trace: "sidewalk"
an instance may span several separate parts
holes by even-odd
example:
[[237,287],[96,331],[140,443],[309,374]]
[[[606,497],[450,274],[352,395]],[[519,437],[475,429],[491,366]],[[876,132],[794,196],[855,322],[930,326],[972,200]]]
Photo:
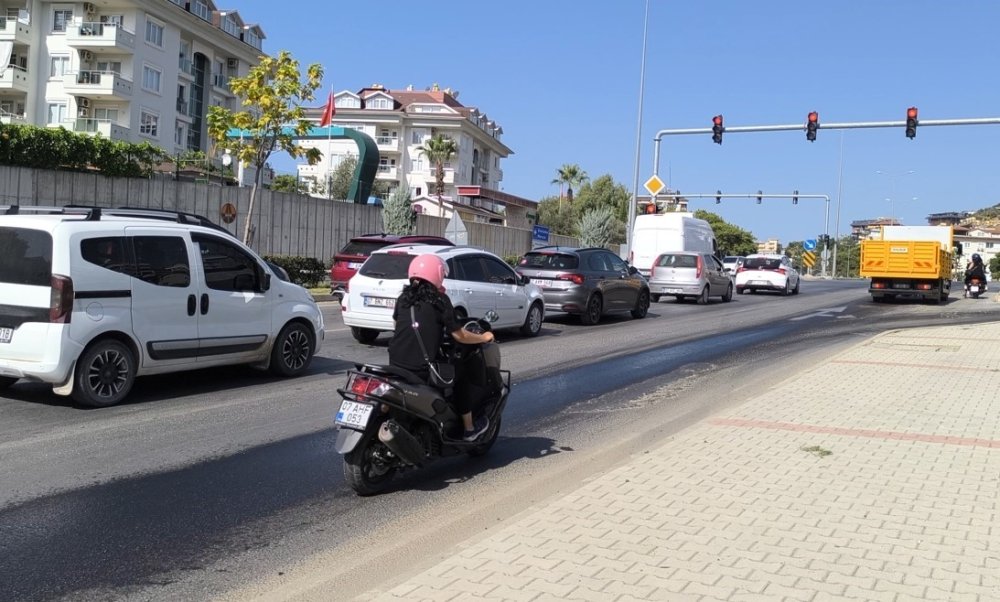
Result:
[[362,599],[393,600],[896,600],[1000,600],[1000,323],[887,332],[779,384],[734,410],[694,426],[670,441],[589,482],[570,494],[523,513],[502,528],[473,541],[450,558],[385,592],[371,592]]

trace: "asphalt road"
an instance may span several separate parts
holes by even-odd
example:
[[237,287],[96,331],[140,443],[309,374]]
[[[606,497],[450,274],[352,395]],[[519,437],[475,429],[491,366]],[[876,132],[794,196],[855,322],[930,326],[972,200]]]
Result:
[[661,438],[793,371],[812,358],[884,329],[937,323],[997,320],[1000,305],[989,299],[952,299],[942,306],[907,301],[873,305],[861,281],[807,281],[800,296],[746,295],[704,306],[666,301],[654,304],[646,320],[611,317],[590,328],[567,316],[549,316],[538,339],[499,332],[505,368],[512,370],[514,384],[500,439],[488,457],[474,461],[459,457],[401,477],[390,494],[359,499],[344,485],[332,421],[344,370],[356,362],[385,362],[387,335],[371,346],[356,343],[342,324],[336,303],[324,304],[328,341],[306,376],[290,380],[276,379],[243,367],[140,379],[127,405],[99,410],[79,409],[41,385],[18,383],[0,398],[0,586],[5,600],[203,599],[291,590],[285,572],[307,581],[320,572],[346,595],[370,588],[389,565],[402,570],[410,558],[423,558],[475,532],[482,520],[500,520],[622,458],[650,437]]

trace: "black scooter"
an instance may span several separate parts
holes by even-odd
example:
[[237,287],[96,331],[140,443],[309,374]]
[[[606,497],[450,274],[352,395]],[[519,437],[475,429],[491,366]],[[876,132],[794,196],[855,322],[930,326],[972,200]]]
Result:
[[[440,458],[462,454],[480,456],[487,453],[498,437],[502,415],[510,389],[510,371],[500,370],[500,352],[496,342],[479,345],[461,345],[451,342],[443,345],[448,355],[467,376],[464,392],[481,401],[473,409],[473,415],[485,414],[489,420],[489,429],[475,441],[467,442],[462,439],[464,429],[461,418],[448,401],[454,390],[433,388],[412,372],[388,365],[360,364],[349,371],[346,386],[337,390],[342,399],[334,421],[339,428],[336,443],[337,452],[344,455],[344,474],[347,482],[357,494],[365,496],[383,492],[397,473],[424,466]],[[491,329],[486,320],[469,320],[462,328],[479,334]]]

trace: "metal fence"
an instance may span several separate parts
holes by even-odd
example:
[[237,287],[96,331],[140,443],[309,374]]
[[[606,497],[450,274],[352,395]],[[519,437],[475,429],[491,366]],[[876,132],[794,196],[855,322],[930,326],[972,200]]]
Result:
[[[213,183],[176,181],[170,177],[138,178],[110,178],[101,175],[6,166],[0,166],[0,204],[41,205],[63,206],[72,204],[112,207],[152,208],[187,212],[205,216],[221,225],[238,237],[242,237],[248,213],[251,189]],[[326,262],[354,236],[382,232],[382,208],[262,189],[258,192],[254,212],[256,217],[250,244],[259,254],[314,257]],[[531,231],[488,224],[466,223],[469,245],[482,247],[501,256],[521,255],[532,248]],[[444,236],[448,220],[419,214],[415,233]],[[571,246],[579,244],[575,238],[553,235],[549,243]],[[227,204],[235,208],[235,219],[226,224],[222,217]]]

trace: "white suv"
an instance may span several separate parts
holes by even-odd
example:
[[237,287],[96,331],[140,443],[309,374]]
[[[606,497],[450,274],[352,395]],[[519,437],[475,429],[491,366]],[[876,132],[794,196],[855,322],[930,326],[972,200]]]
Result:
[[392,332],[394,328],[393,314],[396,301],[407,281],[408,267],[414,256],[426,253],[437,253],[447,262],[449,274],[444,283],[447,294],[460,317],[483,317],[494,311],[497,319],[491,323],[494,329],[517,328],[526,336],[535,336],[540,332],[544,315],[544,303],[540,289],[518,274],[498,256],[478,248],[431,245],[393,245],[373,252],[348,283],[347,291],[342,300],[343,321],[351,330],[355,340],[369,345],[383,332]]
[[309,293],[300,286],[280,280],[261,258],[223,229],[198,216],[166,211],[38,207],[0,208],[0,390],[23,378],[52,384],[55,394],[70,395],[80,404],[102,407],[117,404],[127,396],[137,376],[232,364],[252,364],[286,377],[304,373],[324,338],[323,316]]
[[743,294],[746,290],[755,293],[759,290],[778,291],[785,295],[798,294],[800,289],[800,275],[792,265],[789,257],[776,254],[751,254],[746,257],[736,273],[735,283],[737,294]]

